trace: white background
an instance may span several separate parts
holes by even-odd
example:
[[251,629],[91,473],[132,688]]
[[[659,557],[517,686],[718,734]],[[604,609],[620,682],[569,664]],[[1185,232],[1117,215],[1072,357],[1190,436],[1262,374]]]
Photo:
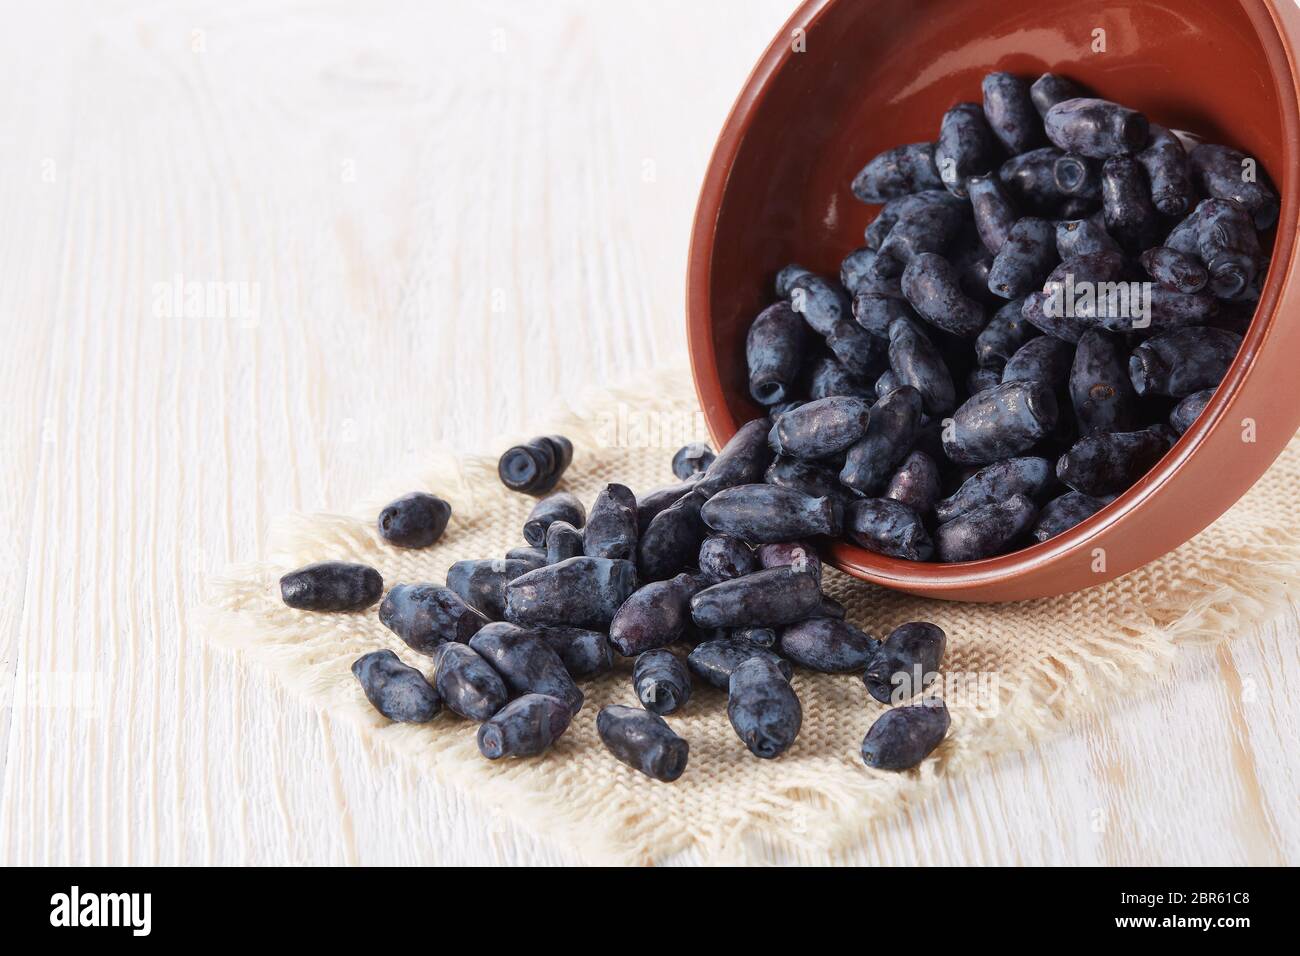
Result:
[[[539,403],[684,357],[683,278],[690,217],[712,142],[751,65],[792,8],[792,0],[278,4],[210,2],[7,4],[0,36],[0,408],[4,409],[0,455],[0,860],[7,863],[404,863],[572,860],[569,850],[521,834],[484,808],[361,747],[353,731],[302,705],[233,658],[209,650],[188,615],[208,574],[259,554],[270,519],[288,510],[344,509],[389,474],[408,471],[435,451],[522,426]],[[1006,759],[915,810],[868,829],[851,859],[867,862],[1300,863],[1298,626],[1295,617],[1216,651],[1188,651],[1152,694],[1114,709],[1040,751]],[[154,290],[178,277],[201,282],[247,281],[257,296],[255,319],[154,314]],[[70,708],[51,695],[70,685],[81,690]]]

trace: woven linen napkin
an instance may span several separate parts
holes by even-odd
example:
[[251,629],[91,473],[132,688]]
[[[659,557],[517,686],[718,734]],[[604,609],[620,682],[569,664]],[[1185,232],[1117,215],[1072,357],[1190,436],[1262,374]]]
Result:
[[[350,718],[375,745],[391,749],[538,834],[569,845],[591,862],[653,863],[693,847],[710,860],[745,861],[755,838],[804,851],[832,850],[849,844],[869,821],[920,797],[943,776],[988,768],[994,755],[1024,749],[1164,671],[1180,641],[1219,641],[1278,612],[1300,580],[1300,525],[1275,519],[1290,510],[1300,479],[1300,442],[1294,441],[1256,487],[1214,525],[1170,555],[1105,585],[1063,597],[999,605],[946,603],[889,592],[827,569],[825,589],[848,607],[849,620],[879,637],[906,620],[932,620],[949,634],[943,690],[953,718],[949,737],[919,769],[900,774],[869,770],[858,756],[862,736],[886,707],[870,699],[857,675],[794,674],[793,683],[803,706],[803,728],[793,748],[778,760],[752,758],[728,724],[724,693],[701,685],[686,708],[666,719],[690,744],[689,768],[673,785],[650,780],[614,760],[596,737],[595,714],[608,703],[636,704],[628,660],[585,686],[586,704],[557,745],[543,757],[489,762],[476,751],[476,726],[446,712],[425,725],[391,724],[370,708],[348,668],[359,655],[385,647],[431,675],[430,660],[410,649],[379,623],[376,609],[345,615],[291,610],[279,600],[278,577],[288,569],[327,558],[364,562],[379,569],[386,583],[443,582],[447,568],[458,559],[496,557],[523,543],[520,528],[535,499],[505,490],[495,472],[500,450],[537,434],[564,433],[576,448],[562,485],[589,505],[605,482],[618,481],[641,493],[672,482],[670,456],[682,443],[708,439],[687,371],[669,368],[617,389],[594,390],[516,435],[500,437],[475,455],[443,454],[406,482],[390,484],[346,514],[293,515],[276,522],[265,562],[238,566],[211,582],[202,629],[217,645],[240,648],[249,664],[266,668],[296,692],[334,716]],[[385,501],[410,490],[429,490],[452,502],[454,515],[442,540],[427,550],[399,550],[381,541],[374,520]]]

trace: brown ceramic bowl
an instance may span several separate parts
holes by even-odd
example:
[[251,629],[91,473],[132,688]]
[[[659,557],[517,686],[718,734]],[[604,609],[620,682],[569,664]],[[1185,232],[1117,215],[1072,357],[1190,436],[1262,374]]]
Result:
[[[892,145],[935,138],[941,114],[955,102],[979,99],[981,77],[993,69],[1034,76],[1049,70],[1080,80],[1100,95],[1144,111],[1156,122],[1239,148],[1257,158],[1280,190],[1282,205],[1266,287],[1240,353],[1204,414],[1150,473],[1096,516],[1052,540],[1003,557],[955,564],[905,562],[837,542],[826,555],[837,567],[860,578],[913,593],[959,600],[1002,601],[1069,593],[1121,575],[1178,547],[1222,514],[1261,476],[1300,426],[1300,282],[1294,277],[1300,188],[1300,118],[1297,114],[1300,13],[1292,0],[1110,0],[1105,6],[1060,0],[1013,4],[991,0],[808,0],[767,49],[745,85],[720,135],[704,182],[693,228],[687,290],[688,337],[695,383],[713,441],[720,447],[742,423],[764,413],[748,396],[744,343],[749,323],[771,301],[774,273],[790,261],[836,276],[842,256],[862,244],[862,232],[877,210],[853,200],[848,183],[869,158]],[[1106,53],[1092,53],[1093,30],[1105,29]],[[1242,421],[1256,422],[1256,441],[1244,443]],[[1097,549],[1104,549],[1105,571],[1095,571]]]

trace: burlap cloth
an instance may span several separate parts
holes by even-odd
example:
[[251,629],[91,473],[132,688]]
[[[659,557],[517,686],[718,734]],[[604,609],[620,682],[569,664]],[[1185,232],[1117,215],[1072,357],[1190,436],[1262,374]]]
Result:
[[[385,647],[429,673],[429,663],[380,625],[375,609],[357,614],[315,614],[290,610],[279,600],[277,578],[287,569],[322,559],[356,560],[379,568],[387,584],[438,581],[457,559],[494,557],[524,543],[519,529],[534,499],[506,491],[496,476],[496,458],[505,447],[536,434],[556,431],[572,438],[576,455],[562,485],[590,504],[602,484],[616,480],[642,492],[671,482],[670,454],[688,439],[707,439],[687,372],[669,369],[620,389],[591,392],[577,406],[555,411],[526,431],[490,442],[476,455],[441,454],[421,473],[387,485],[349,514],[294,515],[275,523],[267,563],[235,567],[213,582],[203,624],[209,638],[276,674],[287,686],[331,714],[355,720],[360,731],[542,836],[572,847],[592,862],[654,862],[695,845],[710,860],[742,861],[756,841],[814,850],[846,846],[869,820],[919,798],[943,776],[989,767],[994,755],[1023,749],[1166,670],[1178,642],[1223,640],[1273,615],[1300,579],[1300,526],[1288,519],[1300,481],[1300,440],[1293,443],[1259,484],[1217,523],[1171,555],[1111,583],[1068,596],[1013,604],[973,605],[925,600],[889,592],[828,571],[826,590],[848,606],[850,619],[879,637],[905,620],[932,619],[948,632],[948,703],[954,717],[949,737],[919,770],[898,774],[868,770],[858,757],[862,736],[884,707],[871,700],[857,677],[795,673],[794,682],[804,710],[803,729],[794,747],[778,761],[751,757],[727,723],[724,693],[700,686],[687,709],[667,719],[690,743],[689,767],[674,785],[653,782],[615,761],[595,736],[595,714],[607,703],[636,704],[627,663],[585,687],[588,702],[557,746],[541,758],[488,762],[476,751],[476,726],[446,713],[425,726],[391,724],[369,707],[348,668],[356,656]],[[380,505],[415,488],[436,492],[452,502],[455,516],[441,542],[426,551],[399,550],[383,544],[374,527]]]

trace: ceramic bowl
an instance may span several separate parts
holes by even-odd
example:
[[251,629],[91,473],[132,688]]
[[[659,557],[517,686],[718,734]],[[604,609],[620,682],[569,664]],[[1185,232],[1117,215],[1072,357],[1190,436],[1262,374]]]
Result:
[[1300,12],[1291,0],[1114,0],[1104,6],[1052,0],[1016,5],[988,0],[811,0],[799,8],[757,63],[722,130],[703,183],[692,234],[687,285],[688,337],[694,377],[708,428],[717,447],[762,410],[749,396],[743,345],[750,321],[771,301],[774,273],[790,261],[836,276],[841,258],[857,246],[877,208],[854,201],[848,183],[869,158],[892,145],[935,138],[940,117],[955,102],[980,99],[980,80],[988,71],[1005,70],[1033,78],[1048,70],[1072,77],[1103,96],[1145,112],[1153,121],[1240,149],[1257,158],[1281,192],[1282,204],[1266,285],[1240,352],[1205,413],[1151,472],[1094,517],[1047,542],[997,558],[954,564],[903,562],[842,542],[828,545],[826,559],[858,578],[917,594],[962,600],[1003,601],[1062,594],[1088,587],[1133,570],[1181,545],[1221,515],[1261,476],[1300,427],[1300,285],[1295,276],[1297,218],[1300,207],[1300,92],[1296,63],[1300,40]]

